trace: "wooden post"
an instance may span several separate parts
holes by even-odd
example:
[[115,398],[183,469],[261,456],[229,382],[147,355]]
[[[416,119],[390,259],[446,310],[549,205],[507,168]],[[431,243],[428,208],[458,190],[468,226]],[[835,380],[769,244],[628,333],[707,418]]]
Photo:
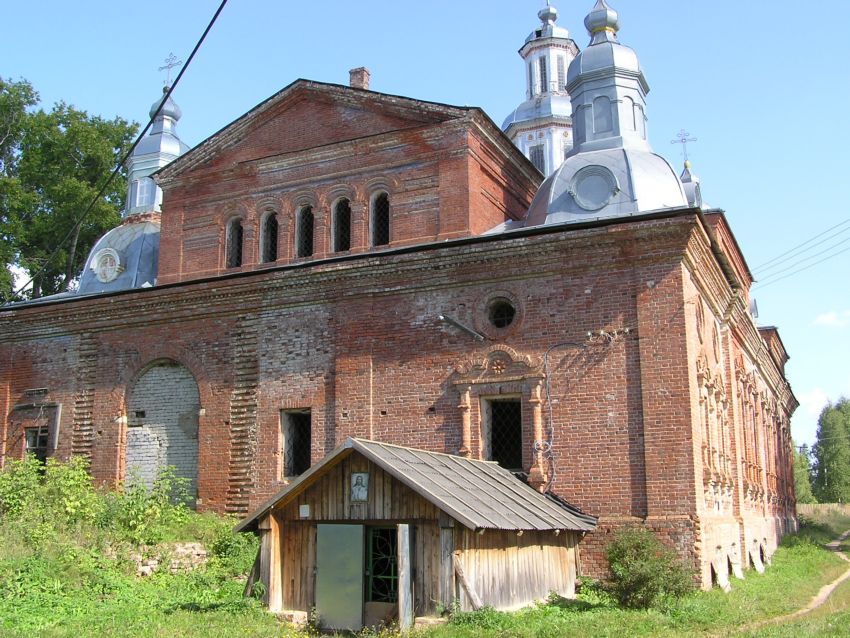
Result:
[[414,616],[414,607],[413,584],[411,559],[410,524],[398,524],[398,598],[399,630],[406,634],[413,626]]
[[259,580],[263,585],[265,589],[262,599],[271,612],[279,612],[282,608],[281,557],[281,527],[274,514],[270,512],[258,523],[258,529],[261,535],[260,554]]
[[477,593],[471,583],[469,583],[464,572],[460,556],[460,552],[456,551],[454,554],[454,569],[469,599],[474,610],[479,610],[483,605]]

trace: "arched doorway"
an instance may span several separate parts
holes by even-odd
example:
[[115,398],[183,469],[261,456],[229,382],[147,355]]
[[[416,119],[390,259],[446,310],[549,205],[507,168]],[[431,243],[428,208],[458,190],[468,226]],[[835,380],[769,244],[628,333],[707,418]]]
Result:
[[185,366],[170,360],[161,360],[155,362],[140,375],[130,389],[127,420],[126,469],[126,481],[139,480],[150,487],[161,470],[168,466],[174,466],[178,477],[187,478],[189,493],[193,501],[197,496],[198,456],[198,417],[200,404],[198,386],[192,374]]

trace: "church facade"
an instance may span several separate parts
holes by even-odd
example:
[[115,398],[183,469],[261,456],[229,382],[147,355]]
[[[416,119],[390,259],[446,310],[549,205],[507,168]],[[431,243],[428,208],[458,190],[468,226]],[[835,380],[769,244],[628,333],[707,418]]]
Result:
[[[298,80],[157,172],[147,200],[136,198],[114,242],[96,246],[86,268],[91,285],[81,294],[5,307],[0,311],[0,447],[1,457],[85,455],[99,481],[146,480],[168,464],[190,480],[198,507],[244,515],[327,456],[349,437],[492,461],[523,475],[528,483],[598,518],[598,527],[580,543],[582,573],[604,574],[603,548],[610,531],[624,525],[646,525],[695,564],[706,587],[748,566],[761,568],[784,533],[796,527],[789,417],[797,404],[783,371],[788,357],[776,328],[758,328],[749,310],[750,273],[723,211],[703,209],[698,182],[688,169],[680,176],[648,146],[644,79],[634,52],[617,42],[618,16],[600,0],[586,20],[592,43],[569,64],[563,87],[572,99],[571,142],[562,165],[544,180],[534,165],[484,112],[369,91],[361,81],[345,86]],[[160,135],[166,140],[180,111],[164,103]],[[156,252],[155,282],[145,276],[144,255]]]

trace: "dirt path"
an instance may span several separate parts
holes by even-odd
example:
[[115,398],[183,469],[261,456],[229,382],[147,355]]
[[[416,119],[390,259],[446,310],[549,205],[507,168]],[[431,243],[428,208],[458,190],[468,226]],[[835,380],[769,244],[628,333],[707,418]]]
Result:
[[[811,612],[824,604],[831,594],[839,585],[850,577],[850,567],[843,574],[830,583],[823,586],[806,606],[792,613],[760,621],[741,627],[734,632],[737,633],[752,631],[767,625],[778,624],[794,620]],[[841,543],[850,536],[850,530],[847,530],[835,540],[827,544],[826,548],[835,552],[839,557],[845,561],[850,562],[850,560],[843,552],[837,551]]]

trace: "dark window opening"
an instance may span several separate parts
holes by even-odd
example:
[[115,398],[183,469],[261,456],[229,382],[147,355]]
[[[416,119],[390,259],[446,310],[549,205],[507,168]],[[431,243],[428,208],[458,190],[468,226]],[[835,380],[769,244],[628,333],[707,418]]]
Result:
[[489,401],[489,437],[490,459],[497,462],[501,467],[513,471],[522,471],[523,467],[522,452],[522,428],[521,403],[519,399],[494,399]]
[[311,206],[305,206],[300,212],[298,221],[297,254],[298,257],[308,257],[313,255],[314,249],[314,217]]
[[311,414],[309,410],[284,412],[282,416],[283,438],[283,477],[297,477],[306,471],[311,466]]
[[534,96],[534,70],[533,65],[530,61],[528,64],[528,87],[529,99]]
[[501,298],[493,301],[490,305],[488,311],[488,318],[491,324],[497,328],[505,328],[512,324],[516,315],[516,310],[512,303],[506,299]]
[[265,219],[263,224],[262,237],[263,242],[261,260],[263,262],[273,262],[277,260],[278,254],[278,229],[279,227],[276,213],[270,213]]
[[545,174],[545,161],[544,144],[538,144],[529,148],[529,158],[534,166],[541,172]]
[[541,92],[545,92],[549,91],[548,80],[547,65],[547,61],[546,57],[542,57],[538,59],[540,76],[540,88]]
[[240,219],[234,219],[228,225],[227,235],[226,256],[226,264],[227,268],[234,268],[242,265],[243,249],[242,251],[243,235],[243,227]]
[[351,246],[351,211],[349,199],[342,199],[335,205],[334,216],[334,252],[348,251]]
[[146,411],[144,410],[138,410],[134,411],[135,418],[146,418]]
[[380,246],[389,244],[390,240],[390,214],[389,199],[387,193],[382,193],[373,200],[372,223],[373,246]]
[[26,444],[26,453],[34,455],[39,462],[43,464],[46,463],[48,454],[49,438],[48,426],[38,426],[40,427],[28,428],[25,430]]
[[368,602],[396,603],[398,599],[397,587],[398,583],[397,560],[398,549],[397,540],[397,531],[395,527],[385,528],[368,528],[367,549],[367,585],[366,589]]
[[557,56],[557,68],[558,82],[557,91],[564,91],[566,82],[566,75],[565,58],[562,56]]

